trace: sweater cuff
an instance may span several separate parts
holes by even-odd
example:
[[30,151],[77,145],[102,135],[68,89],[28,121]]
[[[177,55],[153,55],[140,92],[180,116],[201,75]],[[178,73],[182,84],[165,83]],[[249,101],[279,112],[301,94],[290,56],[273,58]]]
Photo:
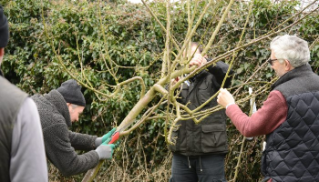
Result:
[[230,103],[226,105],[226,109],[231,105],[236,104],[233,102],[231,103]]
[[95,140],[95,147],[93,148],[96,148],[101,145],[102,141],[102,137],[97,137]]

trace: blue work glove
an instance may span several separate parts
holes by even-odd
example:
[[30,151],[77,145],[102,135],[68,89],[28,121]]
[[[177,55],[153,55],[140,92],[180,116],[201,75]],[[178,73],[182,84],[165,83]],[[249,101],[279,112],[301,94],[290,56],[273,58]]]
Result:
[[[95,146],[99,146],[103,143],[109,139],[111,139],[112,134],[116,131],[116,128],[114,128],[106,134],[101,137],[96,138],[95,142]],[[106,143],[108,143],[107,141]]]

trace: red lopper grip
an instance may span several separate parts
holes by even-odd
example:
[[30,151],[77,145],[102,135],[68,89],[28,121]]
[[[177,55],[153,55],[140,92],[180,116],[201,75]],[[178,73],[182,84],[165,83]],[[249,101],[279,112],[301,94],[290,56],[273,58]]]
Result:
[[118,140],[118,139],[120,135],[119,131],[118,133],[117,131],[112,137],[111,141],[107,144],[111,144]]

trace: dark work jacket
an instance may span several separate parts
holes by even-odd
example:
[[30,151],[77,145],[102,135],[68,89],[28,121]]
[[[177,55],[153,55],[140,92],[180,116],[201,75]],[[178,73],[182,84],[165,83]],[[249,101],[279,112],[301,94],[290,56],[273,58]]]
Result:
[[308,181],[319,182],[319,76],[313,73],[310,66],[307,64],[292,70],[281,77],[273,86],[274,90],[278,90],[282,93],[286,100],[288,108],[287,117],[285,121],[276,129],[271,133],[267,135],[267,143],[265,151],[263,152],[262,165],[262,171],[266,178],[271,178],[273,182],[281,181],[286,182]]
[[11,152],[12,138],[12,133],[20,108],[27,97],[27,94],[21,91],[20,89],[13,85],[1,76],[0,77],[0,105],[1,103],[0,112],[0,181],[6,182],[10,182],[10,172],[9,174],[10,168]]
[[[170,145],[169,147],[172,152],[181,154],[187,156],[197,156],[211,154],[218,154],[227,153],[228,149],[227,143],[226,126],[226,119],[225,110],[223,109],[209,115],[197,125],[193,120],[183,120],[178,122],[179,127],[172,134],[172,140],[176,140],[175,145]],[[222,82],[229,67],[228,65],[220,61],[216,63],[216,66],[212,66],[208,68],[208,71],[204,70],[192,78],[189,87],[185,82],[182,86],[181,95],[181,103],[186,105],[187,103],[188,108],[192,110],[204,103],[220,89]],[[217,97],[202,108],[201,111],[217,106]],[[230,76],[225,83],[224,87],[228,87],[230,84]]]

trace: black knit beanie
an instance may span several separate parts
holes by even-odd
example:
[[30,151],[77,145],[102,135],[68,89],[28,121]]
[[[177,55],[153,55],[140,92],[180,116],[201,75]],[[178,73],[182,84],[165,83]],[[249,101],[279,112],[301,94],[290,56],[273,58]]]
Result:
[[0,4],[0,48],[3,48],[7,46],[9,39],[9,28],[7,18],[4,14],[2,6]]
[[57,90],[64,98],[67,103],[69,103],[81,106],[85,106],[86,104],[85,98],[84,97],[81,91],[81,87],[73,78],[62,83],[60,87]]

